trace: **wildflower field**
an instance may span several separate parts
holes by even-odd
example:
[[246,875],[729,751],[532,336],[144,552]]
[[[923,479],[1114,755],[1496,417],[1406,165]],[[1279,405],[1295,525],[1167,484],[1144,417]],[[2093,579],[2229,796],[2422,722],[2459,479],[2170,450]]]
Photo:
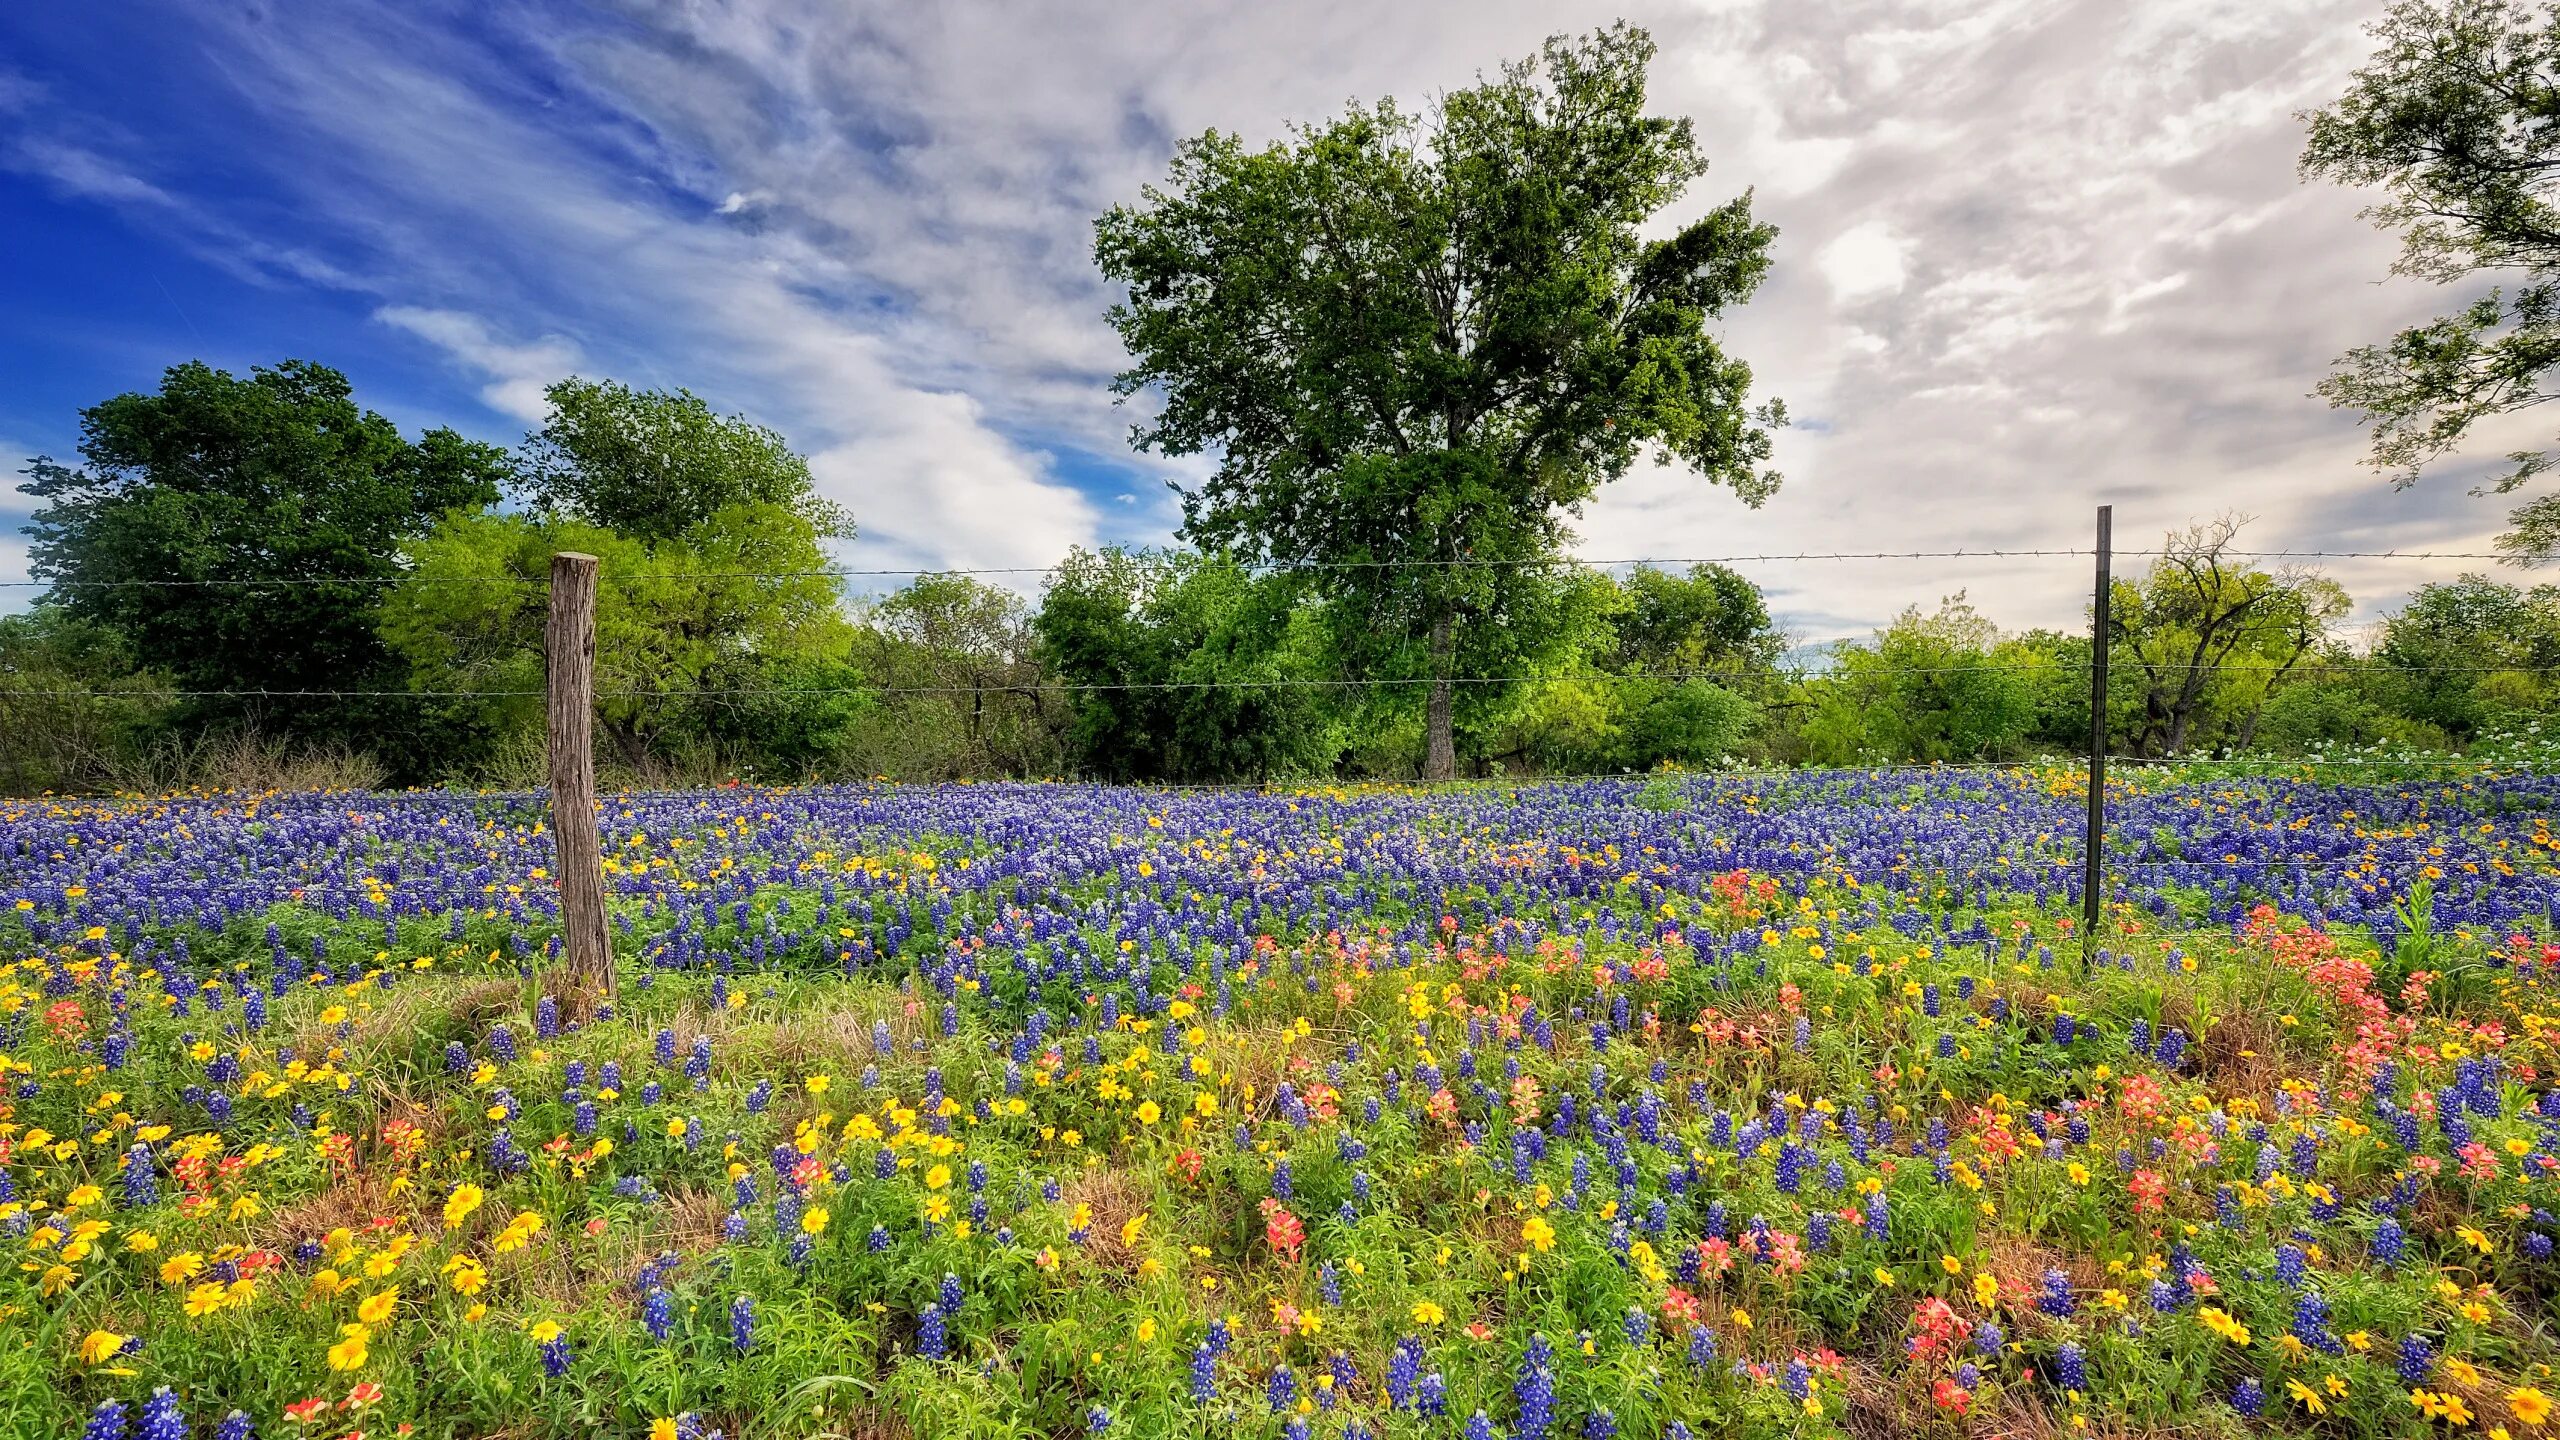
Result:
[[290,794],[0,803],[0,1312],[0,1436],[604,1436],[1621,1437],[1839,1434],[2554,1435],[2560,950],[2559,780],[2492,771],[2430,779],[2144,773],[2114,794],[2109,919],[2091,962],[2077,932],[2081,788],[2064,772],[1937,770],[1718,776],[1412,791],[1158,792],[1061,785],[712,790],[609,798],[603,816],[621,983],[612,1005],[545,986],[556,926],[540,805],[529,796]]

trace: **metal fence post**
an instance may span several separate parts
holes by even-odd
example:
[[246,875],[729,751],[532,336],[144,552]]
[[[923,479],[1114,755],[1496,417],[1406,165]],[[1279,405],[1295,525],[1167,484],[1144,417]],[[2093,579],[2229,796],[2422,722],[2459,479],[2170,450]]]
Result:
[[2103,915],[2106,756],[2108,740],[2108,700],[2111,586],[2111,506],[2100,505],[2096,515],[2095,574],[2092,615],[2090,704],[2092,709],[2087,766],[2087,810],[2083,875],[2084,892],[2082,952],[2084,966],[2094,961]]

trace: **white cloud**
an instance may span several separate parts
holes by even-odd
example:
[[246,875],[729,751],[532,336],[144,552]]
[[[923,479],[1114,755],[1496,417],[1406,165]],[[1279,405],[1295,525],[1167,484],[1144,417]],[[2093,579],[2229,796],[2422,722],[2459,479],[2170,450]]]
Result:
[[1905,282],[1907,245],[1882,221],[1868,221],[1840,234],[1820,252],[1819,265],[1837,301],[1852,302],[1901,291]]
[[[2095,503],[2113,500],[2126,546],[2231,505],[2258,513],[2258,544],[2342,548],[2478,541],[2503,510],[2440,482],[2397,496],[2359,466],[2360,434],[2308,393],[2336,355],[2454,299],[2386,276],[2392,246],[2355,216],[2363,197],[2298,182],[2299,110],[2333,97],[2365,53],[2376,0],[2148,0],[2121,6],[2054,0],[1739,0],[1704,8],[1662,0],[1291,0],[1172,23],[1144,8],[741,0],[686,6],[626,0],[612,21],[537,6],[494,52],[389,5],[323,11],[289,27],[190,12],[242,106],[294,143],[270,147],[277,176],[304,204],[293,237],[257,227],[176,171],[114,162],[89,125],[0,148],[0,162],[179,227],[262,272],[361,289],[384,315],[468,365],[494,406],[519,415],[561,363],[646,384],[682,384],[785,429],[865,527],[855,551],[874,564],[1048,563],[1069,545],[1169,521],[1151,482],[1103,479],[1090,499],[1060,479],[1054,449],[1121,455],[1128,421],[1104,383],[1122,362],[1090,256],[1092,217],[1162,176],[1173,140],[1216,125],[1259,143],[1360,96],[1421,103],[1559,32],[1630,14],[1657,34],[1656,106],[1691,117],[1715,166],[1674,219],[1748,188],[1781,234],[1765,291],[1726,322],[1728,344],[1809,424],[1778,439],[1788,486],[1760,512],[1676,474],[1644,469],[1604,493],[1581,522],[1589,555],[2037,548],[2082,544]],[[1767,564],[1754,571],[1809,628],[1853,631],[1960,587],[2005,622],[2076,624],[2088,579],[2076,559]],[[2369,604],[2454,568],[2378,562],[2339,570]],[[540,57],[539,104],[502,77],[528,51]],[[1198,479],[1205,461],[1143,457],[1133,470]]]
[[25,583],[30,577],[30,545],[22,530],[34,511],[31,501],[15,488],[23,481],[22,471],[34,456],[28,448],[0,436],[0,581],[12,582],[0,587],[0,614],[16,613],[29,607],[38,591]]
[[681,179],[758,208],[771,186],[717,186],[696,166],[635,185],[616,151],[629,127],[583,130],[554,113],[516,111],[468,82],[477,68],[443,34],[385,23],[237,28],[225,37],[247,100],[321,145],[289,177],[311,204],[361,238],[390,280],[379,318],[429,340],[489,380],[483,397],[518,417],[540,415],[540,386],[572,365],[642,384],[690,387],[717,405],[775,424],[811,455],[823,489],[852,508],[863,533],[853,558],[890,553],[919,564],[1046,562],[1095,533],[1094,510],[1078,492],[1049,478],[1045,454],[1012,438],[973,389],[952,382],[986,375],[894,313],[854,304],[867,282],[842,257],[792,230],[734,225],[663,203],[668,183]]
[[484,318],[462,312],[413,306],[386,306],[375,311],[375,318],[429,341],[469,368],[490,378],[479,394],[492,408],[531,424],[540,424],[548,415],[545,387],[573,373],[580,362],[580,349],[569,339],[555,335],[518,345],[497,340]]

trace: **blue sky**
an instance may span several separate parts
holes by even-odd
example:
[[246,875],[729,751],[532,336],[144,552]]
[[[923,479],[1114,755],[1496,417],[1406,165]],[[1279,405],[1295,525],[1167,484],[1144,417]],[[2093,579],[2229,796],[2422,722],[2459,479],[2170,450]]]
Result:
[[[1088,253],[1091,216],[1160,175],[1174,138],[1214,125],[1259,139],[1356,96],[1426,97],[1621,8],[1545,3],[929,6],[770,0],[592,6],[258,2],[16,7],[0,20],[0,464],[73,449],[76,410],[194,357],[235,369],[300,356],[347,370],[365,402],[402,422],[511,441],[538,417],[541,385],[571,372],[691,389],[789,434],[864,528],[846,558],[859,565],[1047,565],[1074,543],[1163,539],[1174,518],[1166,485],[1201,466],[1130,454],[1105,381],[1119,362]],[[2298,111],[2337,92],[2378,4],[1877,0],[1853,5],[1737,4],[1622,7],[1662,40],[1656,103],[1693,116],[1715,165],[1682,214],[1748,187],[1781,230],[1775,278],[1727,335],[1803,420],[1779,445],[1789,486],[1758,513],[1670,472],[1644,469],[1607,493],[1580,524],[1593,558],[1807,550],[1973,549],[2078,544],[2098,500],[2116,503],[2121,544],[2236,507],[2261,546],[2477,548],[2500,512],[2447,481],[2397,495],[2359,466],[2356,428],[2306,394],[2335,354],[2451,300],[2386,276],[2392,245],[2355,218],[2362,198],[2297,182]],[[2071,623],[2087,583],[2076,561],[1759,566],[1785,617],[1808,640],[1852,632],[1960,589],[2005,624]],[[2334,567],[2370,614],[2401,590],[2462,566],[2358,561]],[[23,576],[23,543],[0,537],[0,573]],[[0,526],[23,523],[24,499],[0,494]]]

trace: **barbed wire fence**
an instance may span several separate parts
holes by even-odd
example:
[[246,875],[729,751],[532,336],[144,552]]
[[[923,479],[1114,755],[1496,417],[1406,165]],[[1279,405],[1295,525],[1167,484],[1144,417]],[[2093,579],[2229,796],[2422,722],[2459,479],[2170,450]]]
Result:
[[[598,808],[591,755],[597,703],[968,696],[1029,691],[1052,697],[1145,693],[1390,692],[1444,684],[1457,689],[1769,684],[1774,679],[1818,683],[1832,676],[1817,666],[1783,670],[1713,666],[1627,673],[1538,671],[1473,675],[1274,676],[1207,680],[1082,681],[1050,675],[1028,684],[953,683],[801,686],[598,684],[595,672],[593,557],[560,556],[545,579],[526,575],[184,576],[0,581],[0,588],[71,594],[103,588],[233,592],[473,587],[549,596],[549,635],[584,634],[583,661],[565,666],[547,654],[544,686],[271,689],[111,688],[21,684],[0,672],[0,729],[23,701],[160,700],[299,702],[408,699],[546,701],[546,790],[464,793],[433,790],[368,794],[363,804],[498,802],[520,812],[548,810],[556,834],[563,813],[583,817],[590,832]],[[1941,560],[2080,559],[2095,563],[2088,663],[1993,661],[1939,665],[1865,664],[1864,675],[1939,677],[2030,670],[2065,679],[2085,669],[2092,720],[2089,744],[2080,760],[1952,761],[1856,767],[1858,776],[2055,776],[2066,764],[2081,771],[2088,815],[2078,857],[2040,859],[2000,857],[1997,872],[2080,870],[2084,947],[2099,943],[2110,864],[2144,875],[2281,870],[2297,875],[2370,876],[2370,862],[2287,859],[2222,861],[2109,853],[2107,766],[2194,767],[2195,755],[2116,754],[2110,731],[2112,560],[2168,556],[2172,550],[2112,548],[2109,513],[2102,508],[2094,546],[1887,551],[1768,552],[1669,557],[1339,561],[1241,567],[1253,572],[1423,570],[1459,568],[1566,569]],[[2209,760],[2218,775],[2253,771],[2269,780],[2306,779],[2336,772],[2459,777],[2500,774],[2497,761],[2466,756],[2310,755],[2288,758],[2226,757]],[[982,566],[763,571],[672,570],[612,573],[613,583],[753,585],[927,576],[1022,577],[1055,574],[1055,566]],[[2374,659],[2225,660],[2147,661],[2145,684],[2203,673],[2288,680],[2399,673]],[[2225,549],[2218,558],[2237,561],[2500,561],[2496,551]],[[1720,768],[1700,772],[1721,781],[1777,780],[1818,783],[1825,772],[1802,767]],[[601,883],[583,900],[563,894],[568,931],[601,936]],[[2433,675],[2560,674],[2560,664],[2430,665]],[[1575,785],[1629,779],[1624,769],[1522,777],[1511,784]],[[1174,793],[1262,792],[1302,787],[1255,782],[1138,787]],[[583,561],[589,572],[582,603],[561,574]],[[570,868],[592,869],[590,850]]]

